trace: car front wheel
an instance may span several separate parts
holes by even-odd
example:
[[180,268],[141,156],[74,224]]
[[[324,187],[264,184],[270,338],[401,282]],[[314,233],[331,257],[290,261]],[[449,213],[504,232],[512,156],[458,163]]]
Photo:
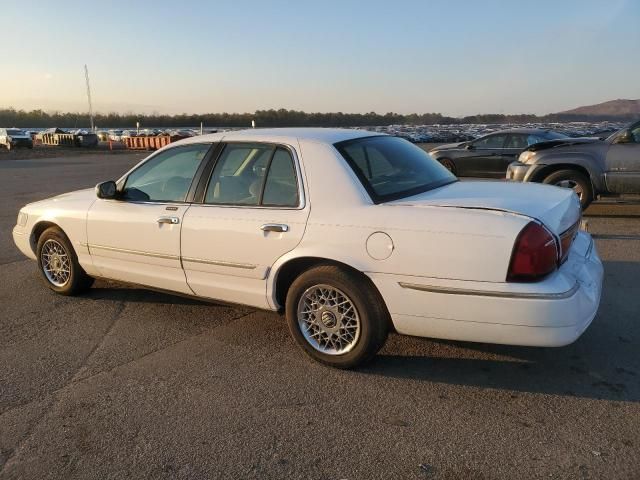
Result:
[[593,200],[593,188],[591,184],[590,179],[580,172],[573,170],[559,170],[548,175],[543,181],[543,183],[565,188],[572,188],[578,196],[583,210],[586,209]]
[[74,295],[89,289],[93,283],[94,279],[88,275],[79,264],[74,250],[65,234],[58,227],[50,227],[40,235],[37,246],[38,266],[45,281],[51,290],[64,295]]
[[362,364],[371,359],[384,344],[388,331],[388,313],[381,297],[369,280],[356,273],[331,265],[323,265],[308,270],[299,276],[290,287],[286,301],[286,313],[288,325],[292,335],[301,348],[312,358],[327,365],[339,368],[352,368]]

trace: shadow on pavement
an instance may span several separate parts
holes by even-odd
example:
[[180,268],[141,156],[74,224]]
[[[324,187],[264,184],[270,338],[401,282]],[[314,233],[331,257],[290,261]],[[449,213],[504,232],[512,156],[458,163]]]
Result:
[[[380,354],[372,364],[361,371],[368,374],[450,384],[515,391],[618,401],[640,402],[640,359],[638,352],[640,333],[640,298],[634,294],[640,274],[640,263],[623,261],[604,262],[605,274],[603,293],[598,314],[590,327],[574,344],[559,348],[535,348],[422,339],[410,339],[425,352],[424,356],[404,356],[399,348],[387,349],[389,355]],[[429,356],[430,352],[445,350],[447,356]],[[507,360],[486,358],[498,356]]]

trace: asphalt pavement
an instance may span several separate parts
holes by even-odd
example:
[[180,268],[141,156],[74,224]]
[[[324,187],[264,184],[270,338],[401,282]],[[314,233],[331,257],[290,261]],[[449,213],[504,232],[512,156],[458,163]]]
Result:
[[0,479],[232,478],[351,479],[554,478],[631,479],[640,477],[640,205],[604,202],[589,209],[589,226],[605,266],[605,285],[600,311],[592,325],[575,344],[554,350],[430,340],[393,335],[371,365],[356,371],[338,371],[313,363],[298,350],[279,314],[190,300],[106,281],[97,281],[90,293],[76,298],[58,296],[44,286],[33,261],[25,259],[14,246],[10,235],[19,209],[25,203],[115,178],[142,158],[143,154],[97,155],[0,161]]

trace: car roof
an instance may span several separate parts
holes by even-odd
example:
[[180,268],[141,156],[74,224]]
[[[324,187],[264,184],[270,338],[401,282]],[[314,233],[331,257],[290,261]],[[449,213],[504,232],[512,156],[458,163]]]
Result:
[[267,129],[252,129],[233,131],[227,131],[210,134],[201,135],[180,141],[181,144],[190,143],[215,142],[224,138],[225,141],[235,141],[280,142],[294,142],[298,140],[306,140],[315,141],[320,143],[333,144],[343,141],[370,136],[380,136],[380,132],[372,132],[364,130],[350,129],[326,128],[271,128]]

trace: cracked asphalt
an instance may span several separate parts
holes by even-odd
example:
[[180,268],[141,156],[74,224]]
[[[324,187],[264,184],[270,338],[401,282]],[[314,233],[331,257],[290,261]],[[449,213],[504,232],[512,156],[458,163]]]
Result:
[[575,344],[556,350],[458,343],[393,335],[373,363],[357,371],[336,371],[311,362],[294,346],[282,318],[273,313],[201,302],[99,280],[88,294],[73,299],[56,295],[44,286],[33,262],[22,257],[11,241],[11,231],[20,205],[116,177],[144,156],[140,154],[98,154],[63,158],[0,160],[0,479],[237,478],[366,479],[541,478],[640,478],[640,205],[603,203],[589,208],[589,224],[605,266],[606,277],[601,308],[592,326]]

